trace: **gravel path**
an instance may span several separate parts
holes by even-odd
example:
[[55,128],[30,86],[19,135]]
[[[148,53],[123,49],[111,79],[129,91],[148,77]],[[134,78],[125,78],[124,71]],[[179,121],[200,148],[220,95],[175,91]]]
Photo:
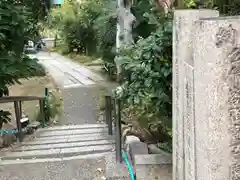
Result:
[[98,106],[98,101],[99,87],[95,86],[93,87],[81,87],[64,89],[63,91],[64,101],[64,113],[60,120],[60,124],[93,124],[97,123],[99,113]]

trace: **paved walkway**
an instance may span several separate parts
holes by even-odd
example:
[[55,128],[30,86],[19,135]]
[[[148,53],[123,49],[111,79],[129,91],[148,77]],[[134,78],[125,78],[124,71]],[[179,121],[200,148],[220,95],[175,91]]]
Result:
[[61,126],[50,128],[45,128],[37,131],[36,138],[28,142],[23,142],[18,148],[14,148],[11,152],[8,151],[0,154],[0,180],[76,180],[104,180],[105,176],[109,180],[113,179],[120,180],[129,179],[126,167],[115,163],[114,140],[114,136],[108,136],[106,125],[97,123],[98,117],[98,101],[99,85],[103,80],[100,76],[56,53],[39,52],[36,56],[46,68],[63,91],[64,107],[64,112],[60,122]]
[[65,57],[57,53],[39,52],[37,55],[37,57],[40,61],[47,69],[53,77],[59,86],[66,88],[69,88],[83,86],[95,85],[100,82],[103,81],[103,78],[84,67],[78,64],[71,61]]
[[72,124],[95,124],[98,119],[98,99],[100,87],[99,84],[103,82],[103,78],[84,67],[78,64],[71,61],[63,56],[56,53],[51,53],[41,52],[36,56],[40,61],[47,69],[54,79],[58,86],[62,87],[63,91],[64,107],[64,114],[60,120],[60,123],[65,125]]

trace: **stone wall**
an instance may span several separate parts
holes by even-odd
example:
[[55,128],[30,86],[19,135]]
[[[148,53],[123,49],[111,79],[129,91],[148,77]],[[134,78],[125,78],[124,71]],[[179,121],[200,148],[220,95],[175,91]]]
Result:
[[180,10],[174,12],[173,47],[173,180],[240,180],[240,79],[240,17],[228,17],[220,18],[217,11],[207,10]]
[[193,55],[193,40],[196,29],[195,22],[197,20],[204,17],[217,17],[219,13],[217,11],[209,10],[177,10],[174,12],[173,33],[173,180],[195,180],[195,133],[194,108],[194,100],[193,93],[194,95],[193,82],[193,68],[194,64]]

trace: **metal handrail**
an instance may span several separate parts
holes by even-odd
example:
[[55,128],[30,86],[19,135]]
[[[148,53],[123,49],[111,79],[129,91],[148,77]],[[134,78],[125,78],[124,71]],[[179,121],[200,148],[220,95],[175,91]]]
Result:
[[111,103],[112,99],[111,96],[105,96],[105,100],[106,104],[105,109],[106,123],[108,126],[108,133],[109,135],[113,135],[112,124],[112,111],[113,107],[112,106],[112,101]]
[[120,163],[122,162],[122,140],[121,123],[121,103],[120,99],[115,99],[115,103],[116,117],[115,119],[116,123],[115,121],[116,127],[116,161]]
[[113,122],[113,118],[114,116],[115,124],[115,134],[116,152],[116,161],[120,163],[122,162],[122,144],[121,121],[121,103],[120,99],[117,99],[111,96],[107,95],[106,97],[105,95],[105,100],[106,104],[105,109],[106,123],[108,127],[108,133],[109,135],[113,135],[113,125],[112,127]]

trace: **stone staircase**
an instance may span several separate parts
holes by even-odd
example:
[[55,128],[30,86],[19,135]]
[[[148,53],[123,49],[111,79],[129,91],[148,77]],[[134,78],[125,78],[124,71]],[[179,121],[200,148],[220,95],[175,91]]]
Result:
[[[0,157],[0,173],[1,177],[7,177],[4,179],[15,180],[10,174],[14,174],[16,170],[18,175],[16,179],[21,180],[21,173],[23,173],[22,178],[26,180],[32,180],[33,172],[37,173],[35,169],[42,172],[42,174],[39,178],[35,177],[34,179],[38,180],[43,179],[44,174],[49,174],[43,169],[53,163],[52,167],[60,166],[60,164],[67,164],[67,168],[72,167],[68,170],[62,170],[58,172],[62,175],[57,178],[53,174],[51,180],[59,180],[62,176],[66,179],[73,180],[75,179],[82,180],[114,179],[129,179],[128,177],[127,168],[115,162],[115,154],[114,150],[115,146],[114,136],[108,136],[106,125],[100,124],[88,124],[84,125],[72,125],[56,126],[37,130],[35,138],[27,142],[23,142],[17,147],[12,149],[11,151],[1,152]],[[73,173],[78,175],[72,175],[74,174],[69,172],[80,168],[81,173]],[[9,170],[3,171],[5,175],[1,176],[1,168]],[[48,168],[48,171],[54,172],[55,171]],[[24,169],[19,170],[20,166]]]

